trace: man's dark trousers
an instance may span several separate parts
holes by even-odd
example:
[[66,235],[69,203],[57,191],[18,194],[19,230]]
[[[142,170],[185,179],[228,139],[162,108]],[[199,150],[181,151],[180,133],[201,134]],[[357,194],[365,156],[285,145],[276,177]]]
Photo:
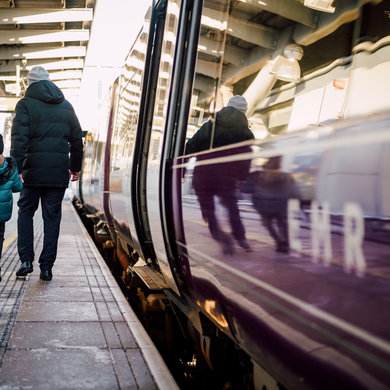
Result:
[[43,248],[39,258],[40,268],[43,270],[51,269],[56,258],[59,233],[62,211],[62,200],[65,192],[65,188],[53,187],[32,187],[24,186],[19,199],[18,204],[19,209],[18,214],[18,249],[20,260],[23,262],[28,261],[33,262],[34,258],[34,242],[33,217],[41,199],[42,216],[44,223],[44,233]]

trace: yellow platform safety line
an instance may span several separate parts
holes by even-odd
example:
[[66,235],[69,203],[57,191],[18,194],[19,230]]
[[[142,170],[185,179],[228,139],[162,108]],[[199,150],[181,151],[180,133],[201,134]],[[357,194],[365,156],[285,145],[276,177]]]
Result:
[[3,250],[5,249],[14,242],[17,237],[17,233],[15,233],[17,232],[13,233],[5,239],[4,243],[3,244]]

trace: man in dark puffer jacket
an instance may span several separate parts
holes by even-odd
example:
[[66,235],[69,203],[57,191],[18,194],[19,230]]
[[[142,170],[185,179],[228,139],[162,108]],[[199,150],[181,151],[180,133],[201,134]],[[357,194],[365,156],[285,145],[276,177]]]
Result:
[[49,74],[43,67],[37,66],[31,69],[27,77],[29,86],[24,97],[17,104],[15,117],[13,121],[11,137],[11,155],[17,160],[17,167],[24,184],[18,203],[18,251],[22,264],[16,273],[17,276],[25,276],[33,271],[34,252],[33,217],[40,199],[44,224],[44,238],[43,247],[39,260],[41,272],[39,277],[44,280],[52,280],[51,270],[57,254],[57,247],[60,225],[62,200],[70,177],[72,181],[78,179],[81,166],[83,152],[81,127],[71,104],[67,101],[59,88],[49,80]]

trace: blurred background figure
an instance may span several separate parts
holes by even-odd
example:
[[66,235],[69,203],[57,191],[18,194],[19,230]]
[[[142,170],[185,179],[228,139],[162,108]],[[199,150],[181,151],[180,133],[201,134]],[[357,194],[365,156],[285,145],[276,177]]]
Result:
[[240,186],[240,190],[245,193],[251,193],[253,206],[261,216],[262,222],[276,243],[276,252],[289,253],[289,247],[287,217],[287,210],[288,200],[291,198],[299,199],[299,192],[294,178],[289,174],[280,170],[281,160],[281,156],[272,156],[263,166],[263,170],[252,172],[248,175],[247,181]]

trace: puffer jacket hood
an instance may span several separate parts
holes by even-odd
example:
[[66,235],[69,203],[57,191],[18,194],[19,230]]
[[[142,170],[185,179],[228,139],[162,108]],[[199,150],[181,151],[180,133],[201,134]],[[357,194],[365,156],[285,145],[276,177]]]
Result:
[[0,167],[0,185],[4,184],[5,183],[11,178],[15,171],[17,167],[15,158],[10,157],[6,157],[2,165]]
[[225,107],[218,111],[216,118],[217,125],[228,129],[240,127],[248,127],[248,121],[244,113],[232,107]]
[[[232,107],[225,107],[218,111],[216,117],[215,129],[212,146],[215,148],[241,142],[255,138],[248,126],[248,121],[244,113]],[[213,127],[213,122],[210,120],[205,123],[202,126],[187,143],[186,146],[185,154],[190,154],[206,150],[210,148],[210,144]]]
[[26,92],[26,96],[34,98],[42,101],[47,103],[56,104],[60,103],[64,100],[64,96],[62,92],[55,84],[50,81],[46,80],[40,80],[42,81],[32,83],[28,88]]

